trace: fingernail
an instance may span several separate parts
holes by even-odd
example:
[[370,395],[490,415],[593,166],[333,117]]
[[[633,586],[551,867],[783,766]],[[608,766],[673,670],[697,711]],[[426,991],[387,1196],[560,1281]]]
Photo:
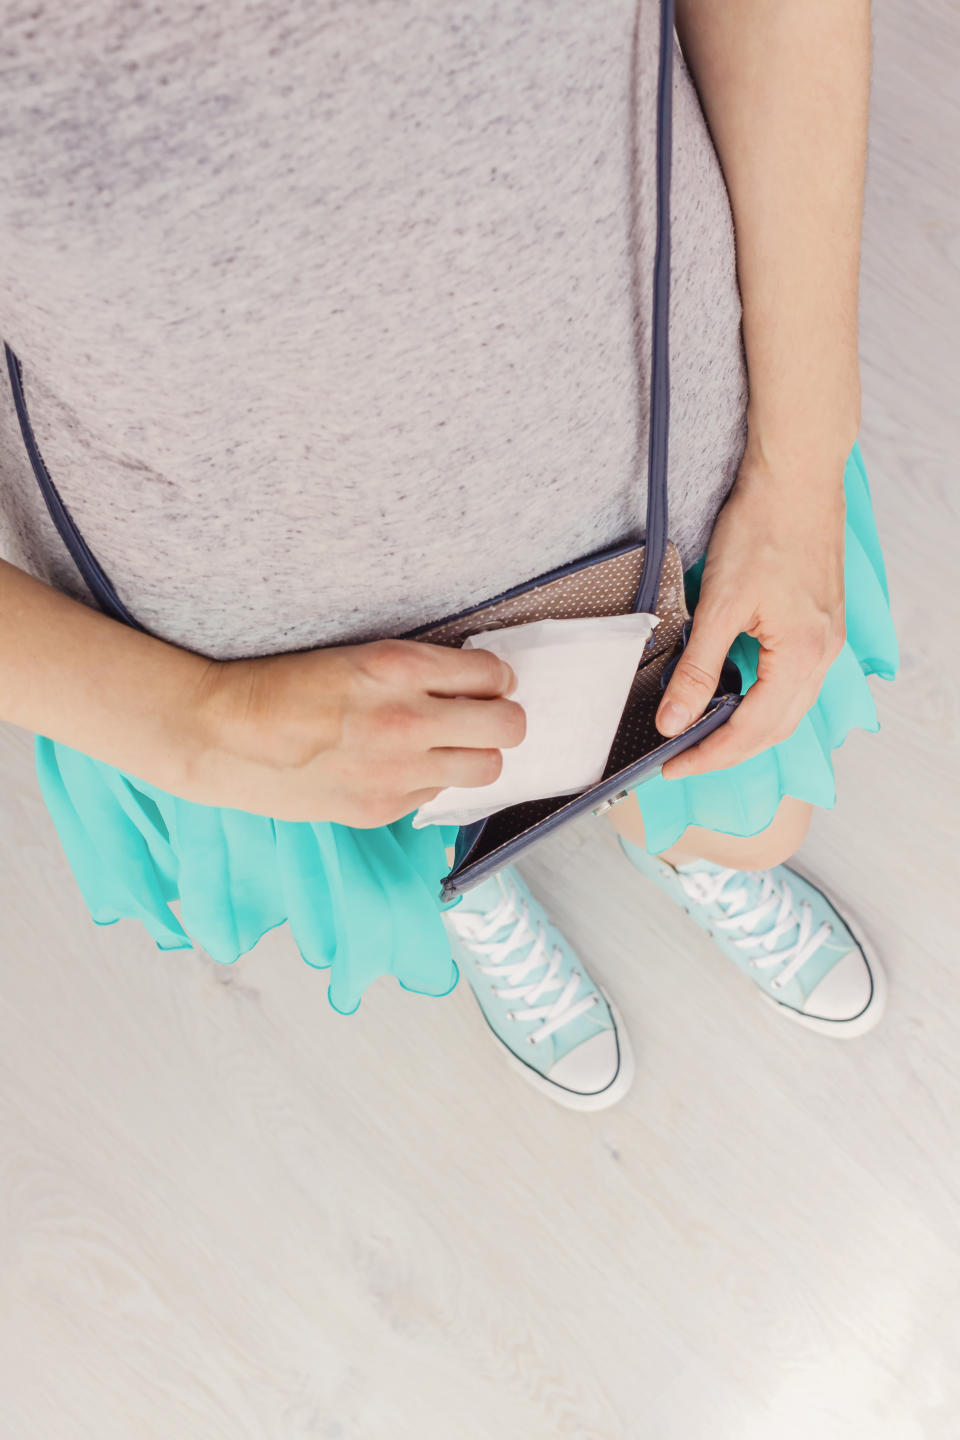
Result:
[[511,666],[507,662],[501,661],[504,674],[504,684],[503,695],[508,696],[513,693],[517,686],[517,677]]
[[688,725],[691,717],[687,710],[671,701],[667,701],[661,707],[657,715],[656,723],[660,733],[666,736],[676,735]]

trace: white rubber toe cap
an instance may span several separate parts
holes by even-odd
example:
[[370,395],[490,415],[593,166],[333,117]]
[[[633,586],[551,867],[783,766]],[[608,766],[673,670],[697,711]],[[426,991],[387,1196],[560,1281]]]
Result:
[[855,949],[847,953],[830,971],[809,995],[803,1008],[804,1015],[836,1022],[851,1021],[861,1015],[870,1003],[873,991],[870,969],[859,950]]
[[573,1092],[583,1095],[592,1095],[604,1090],[616,1079],[621,1064],[616,1034],[608,1029],[581,1043],[555,1064],[546,1075],[549,1081]]

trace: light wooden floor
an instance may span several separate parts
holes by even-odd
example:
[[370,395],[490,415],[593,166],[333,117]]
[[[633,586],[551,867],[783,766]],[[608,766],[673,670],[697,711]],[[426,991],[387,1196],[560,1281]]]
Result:
[[950,1440],[960,1434],[960,962],[957,955],[957,583],[957,335],[960,330],[956,75],[960,16],[942,0],[877,7],[873,130],[862,294],[865,413],[862,442],[887,554],[904,659],[897,686],[874,682],[884,727],[879,737],[854,733],[838,757],[841,803],[818,819],[802,859],[866,917],[892,977],[889,1017],[878,1033],[842,1045],[781,1022],[673,909],[618,859],[610,832],[592,820],[544,845],[523,869],[618,997],[639,1053],[639,1080],[625,1103],[595,1118],[555,1109],[499,1065],[465,985],[441,1003],[378,984],[352,1019],[338,1017],[283,930],[230,970],[190,951],[161,954],[132,922],[103,930],[91,926],[36,788],[26,734],[0,729],[2,856],[0,1035],[0,1434],[3,1440],[755,1440]]

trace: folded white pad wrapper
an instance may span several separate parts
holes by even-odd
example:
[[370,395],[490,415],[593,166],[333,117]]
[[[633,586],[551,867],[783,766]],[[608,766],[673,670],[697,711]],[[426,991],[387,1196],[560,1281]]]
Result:
[[601,780],[644,647],[658,620],[655,615],[634,612],[624,615],[576,619],[549,619],[485,631],[467,638],[462,647],[487,649],[513,666],[518,686],[510,698],[523,707],[528,725],[521,745],[502,749],[503,765],[499,778],[486,786],[448,787],[418,809],[411,824],[418,829],[430,824],[466,824],[518,803],[581,791]]

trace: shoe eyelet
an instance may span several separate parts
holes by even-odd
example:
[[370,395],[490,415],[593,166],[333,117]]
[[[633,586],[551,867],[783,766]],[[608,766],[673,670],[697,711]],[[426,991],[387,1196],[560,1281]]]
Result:
[[532,1045],[536,1043],[535,1037],[533,1035],[529,1035],[525,1038],[527,1044]]
[[517,1017],[515,1011],[508,1011],[505,1018],[509,1021],[514,1021]]

